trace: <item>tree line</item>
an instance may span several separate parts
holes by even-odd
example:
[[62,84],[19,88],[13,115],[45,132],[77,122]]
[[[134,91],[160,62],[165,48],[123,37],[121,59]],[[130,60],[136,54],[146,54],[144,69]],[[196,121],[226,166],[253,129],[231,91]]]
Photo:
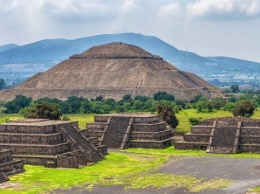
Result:
[[209,99],[199,95],[195,96],[193,100],[189,102],[186,102],[175,98],[174,96],[163,91],[159,91],[152,96],[154,97],[140,96],[133,97],[129,94],[125,95],[121,100],[117,101],[112,98],[105,99],[101,96],[98,96],[94,99],[90,99],[74,96],[70,96],[67,100],[63,101],[55,98],[43,98],[33,101],[32,98],[20,95],[17,95],[15,99],[6,103],[5,106],[6,108],[5,113],[19,113],[26,115],[31,110],[35,109],[36,106],[40,104],[47,104],[49,106],[56,106],[59,111],[64,114],[84,113],[107,114],[113,112],[154,112],[158,111],[158,106],[161,105],[165,107],[171,107],[174,113],[176,113],[183,109],[195,108],[199,112],[211,112],[215,110],[220,110],[220,109],[233,112],[234,116],[241,116],[250,117],[253,113],[255,109],[260,103],[260,94],[243,94],[239,96],[232,95],[227,98],[217,98]]

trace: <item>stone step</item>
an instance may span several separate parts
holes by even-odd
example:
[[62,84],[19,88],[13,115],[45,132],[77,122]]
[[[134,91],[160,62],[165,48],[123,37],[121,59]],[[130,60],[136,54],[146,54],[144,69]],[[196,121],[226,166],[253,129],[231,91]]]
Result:
[[191,129],[191,133],[194,134],[207,134],[207,135],[211,134],[212,126],[192,126]]
[[130,145],[130,147],[143,148],[163,148],[167,147],[171,145],[171,138],[163,140],[160,141],[146,140],[131,140],[129,141]]
[[0,172],[0,183],[3,183],[9,181],[9,179],[7,175],[2,172]]
[[260,153],[260,144],[239,144],[238,147],[238,151],[241,152],[247,152]]
[[24,164],[41,165],[45,166],[46,167],[56,167],[57,161],[57,156],[43,155],[24,155],[16,154],[12,156],[16,159],[22,160],[24,163]]
[[208,142],[210,138],[210,134],[196,134],[186,133],[184,136],[184,141],[189,142]]
[[24,144],[45,144],[50,145],[62,143],[62,137],[60,133],[44,134],[37,134],[19,133],[0,133],[0,143],[5,143]]
[[208,146],[208,142],[189,142],[181,141],[179,142],[175,142],[174,144],[174,148],[177,149],[195,149],[206,150],[207,146]]
[[240,132],[241,135],[251,135],[260,136],[260,127],[241,127]]
[[7,174],[8,175],[16,174],[22,172],[24,172],[24,169],[23,168],[24,162],[21,160],[14,159],[14,160],[4,163],[0,164],[0,172],[3,172]]
[[0,147],[3,149],[8,149],[12,150],[13,154],[26,154],[30,155],[30,154],[49,155],[56,155],[70,150],[70,147],[68,142],[63,143],[54,145],[50,145],[32,144],[14,144],[0,143]]
[[139,132],[135,131],[131,132],[130,136],[130,140],[137,140],[141,139],[152,140],[157,140],[157,141],[161,140],[168,139],[173,136],[173,132],[170,128],[170,130],[165,130],[158,132]]
[[132,132],[159,132],[165,130],[166,126],[166,123],[164,122],[157,122],[159,123],[148,124],[144,123],[146,124],[134,124],[132,127]]
[[260,144],[260,136],[250,135],[240,135],[239,142],[241,144]]
[[11,124],[9,123],[5,124],[5,123],[0,125],[0,133],[19,133],[36,134],[46,134],[55,133],[55,127],[50,125],[44,126],[37,126],[29,125],[23,124],[25,125]]
[[97,137],[90,137],[86,139],[91,142],[93,145],[97,146],[99,142]]

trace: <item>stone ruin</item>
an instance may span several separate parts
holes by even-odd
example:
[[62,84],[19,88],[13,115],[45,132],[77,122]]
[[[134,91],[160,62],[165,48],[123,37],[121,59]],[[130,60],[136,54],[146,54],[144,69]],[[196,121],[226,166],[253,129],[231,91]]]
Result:
[[0,150],[0,183],[1,183],[5,182],[9,180],[8,176],[11,175],[13,175],[19,173],[24,172],[24,167],[23,169],[24,164],[22,160],[13,159],[12,153],[11,150]]
[[87,138],[93,137],[97,137],[100,145],[105,144],[109,148],[123,149],[131,147],[146,148],[163,148],[171,145],[171,138],[173,135],[172,129],[168,129],[166,124],[160,117],[155,115],[131,114],[111,114],[109,115],[95,116],[94,121],[96,122],[87,124],[87,130],[81,130],[81,133]]
[[79,131],[77,122],[65,121],[55,121],[40,119],[28,119],[23,121],[0,124],[0,145],[1,149],[7,149],[12,150],[14,159],[23,160],[25,164],[43,165],[47,167],[53,167],[76,168],[87,165],[92,164],[104,159],[104,155],[107,154],[107,147],[100,144],[98,146],[97,138],[85,138]]
[[184,140],[180,141],[174,143],[175,149],[205,149],[209,153],[228,153],[249,152],[260,153],[260,120],[240,117],[225,117],[223,118],[209,119],[201,122],[199,125],[193,126],[191,128],[191,133],[184,134]]

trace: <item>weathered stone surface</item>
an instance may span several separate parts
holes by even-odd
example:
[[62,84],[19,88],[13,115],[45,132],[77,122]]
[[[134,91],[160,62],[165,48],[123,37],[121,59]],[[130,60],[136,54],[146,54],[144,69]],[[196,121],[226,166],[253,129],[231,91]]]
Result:
[[[77,122],[63,121],[56,121],[33,119],[35,120],[28,120],[10,123],[7,123],[0,125],[0,147],[3,149],[10,149],[14,153],[13,157],[22,160],[27,164],[32,164],[43,165],[47,167],[57,167],[74,168],[80,165],[87,165],[89,162],[92,163],[102,160],[107,152],[106,146],[100,145],[95,145],[91,142],[97,143],[95,139],[86,139],[79,131],[77,127]],[[1,155],[0,157],[0,163],[1,161]]]
[[139,95],[151,96],[158,91],[165,91],[172,94],[178,99],[191,100],[195,96],[199,94],[208,97],[214,97],[222,95],[220,90],[214,87],[194,74],[181,71],[159,57],[151,54],[138,47],[131,45],[119,43],[112,43],[93,47],[79,55],[75,55],[57,65],[44,73],[39,73],[20,85],[11,90],[4,90],[0,92],[0,100],[9,100],[14,99],[15,95],[20,94],[33,97],[35,99],[43,97],[49,97],[61,99],[67,99],[67,97],[75,95],[90,99],[100,95],[106,98],[114,98],[118,100],[127,94],[131,94],[133,97]]
[[95,123],[91,123],[87,125],[87,129],[80,132],[86,137],[90,137],[94,136],[98,138],[99,142],[105,144],[111,148],[118,148],[122,149],[130,147],[155,148],[162,148],[171,145],[171,139],[170,139],[173,135],[172,129],[167,129],[166,124],[161,118],[155,115],[143,114],[113,114],[109,115],[95,116]]
[[253,152],[260,153],[260,120],[240,117],[224,117],[222,118],[210,119],[203,121],[198,125],[191,128],[191,133],[184,134],[184,140],[174,142],[175,149],[206,149],[207,147],[207,152],[220,153],[225,153],[248,152]]
[[19,160],[15,159],[14,161],[11,150],[1,150],[3,149],[1,146],[0,155],[0,183],[1,183],[5,182],[9,180],[8,176],[11,175],[24,172],[24,162],[21,160]]

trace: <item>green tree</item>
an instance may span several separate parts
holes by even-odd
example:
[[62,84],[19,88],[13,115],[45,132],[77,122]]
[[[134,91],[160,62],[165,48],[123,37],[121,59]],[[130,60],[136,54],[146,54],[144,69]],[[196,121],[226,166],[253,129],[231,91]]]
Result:
[[236,84],[232,85],[231,85],[230,89],[232,93],[238,93],[240,90],[238,85]]
[[32,98],[31,97],[27,97],[22,95],[16,95],[15,99],[6,103],[5,105],[6,109],[4,112],[7,113],[18,113],[20,110],[21,109],[26,107],[29,106],[32,101]]
[[168,124],[173,128],[176,128],[178,126],[179,122],[177,118],[174,113],[173,108],[169,106],[158,105],[157,108],[157,112],[160,117]]
[[5,84],[4,80],[1,78],[0,79],[0,90],[2,90]]
[[156,93],[153,95],[154,100],[159,101],[164,100],[171,101],[175,100],[175,97],[173,95],[166,93],[168,92],[162,91],[160,91]]
[[39,104],[33,104],[29,107],[27,107],[23,109],[20,110],[20,114],[21,114],[26,118],[30,118],[45,119],[56,120],[60,120],[62,114],[59,108],[59,106],[58,104],[43,102]]
[[236,116],[241,116],[243,117],[248,116],[248,117],[252,116],[256,107],[248,100],[245,100],[237,102],[233,110],[232,111],[233,115]]

